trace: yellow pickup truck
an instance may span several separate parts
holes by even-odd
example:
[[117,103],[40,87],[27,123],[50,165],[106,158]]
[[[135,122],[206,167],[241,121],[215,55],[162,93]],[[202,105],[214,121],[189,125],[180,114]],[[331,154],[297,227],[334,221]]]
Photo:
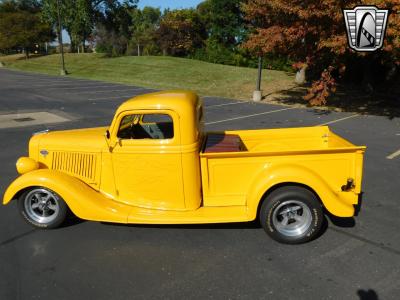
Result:
[[327,126],[299,128],[210,132],[204,132],[203,111],[202,102],[194,92],[177,90],[153,93],[135,97],[123,103],[118,109],[109,127],[35,133],[29,143],[29,157],[21,157],[15,165],[20,176],[7,188],[2,204],[7,204],[13,199],[18,199],[18,209],[26,221],[39,228],[54,228],[62,224],[69,210],[81,219],[121,223],[169,224],[202,223],[246,222],[258,219],[265,230],[273,239],[285,243],[302,243],[310,240],[317,235],[323,221],[323,207],[335,216],[344,217],[353,216],[361,189],[364,146],[356,146],[330,131]]

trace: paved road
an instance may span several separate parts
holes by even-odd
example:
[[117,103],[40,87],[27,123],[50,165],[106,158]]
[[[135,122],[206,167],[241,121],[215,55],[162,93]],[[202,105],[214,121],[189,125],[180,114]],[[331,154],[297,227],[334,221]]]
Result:
[[[0,208],[0,299],[130,299],[153,298],[173,299],[184,298],[202,299],[206,298],[225,299],[399,299],[400,288],[400,156],[395,156],[400,147],[400,119],[328,112],[311,109],[292,109],[287,107],[205,97],[207,129],[241,129],[304,126],[328,123],[334,131],[357,144],[367,144],[365,168],[363,205],[359,216],[353,219],[338,221],[329,219],[328,227],[322,236],[311,243],[295,246],[281,245],[270,239],[256,223],[244,224],[169,226],[116,225],[93,222],[74,222],[58,230],[48,231],[34,230],[18,216],[15,203]],[[148,92],[148,89],[102,82],[32,74],[0,69],[0,116],[17,113],[47,112],[70,120],[62,123],[37,124],[24,117],[15,127],[0,128],[2,147],[0,154],[0,195],[16,174],[14,165],[17,158],[27,153],[27,142],[32,132],[48,128],[53,130],[60,129],[108,125],[118,105],[131,96]]]

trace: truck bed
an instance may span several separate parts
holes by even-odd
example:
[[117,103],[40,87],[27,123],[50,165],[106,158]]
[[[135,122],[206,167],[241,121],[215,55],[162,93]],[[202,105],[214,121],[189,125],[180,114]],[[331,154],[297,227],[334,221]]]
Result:
[[217,153],[224,154],[246,155],[259,153],[268,154],[282,154],[290,152],[326,151],[330,152],[335,149],[337,151],[363,149],[365,147],[358,147],[329,130],[328,126],[320,126],[316,127],[311,127],[279,129],[254,130],[216,132],[208,133],[205,137],[202,150],[202,156],[212,156]]
[[[212,132],[205,135],[200,156],[204,206],[222,206],[235,205],[240,206],[247,205],[251,193],[259,187],[254,184],[266,181],[275,181],[300,182],[306,185],[311,184],[307,181],[315,177],[317,181],[323,182],[325,187],[335,195],[340,195],[350,205],[357,203],[357,195],[361,192],[362,164],[365,146],[356,146],[329,130],[327,126],[314,127],[216,132]],[[349,177],[354,183],[354,187],[350,193],[342,191],[342,187],[347,184]],[[329,197],[324,194],[320,197]],[[283,177],[278,180],[279,175]]]

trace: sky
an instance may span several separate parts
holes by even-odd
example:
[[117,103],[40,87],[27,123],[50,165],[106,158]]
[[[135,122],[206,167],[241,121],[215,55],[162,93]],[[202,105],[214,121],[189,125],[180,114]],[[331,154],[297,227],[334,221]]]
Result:
[[183,8],[196,7],[203,0],[139,0],[138,6],[141,8],[145,7],[143,6],[148,6],[159,7],[163,10],[165,8],[172,8],[170,9]]
[[[196,7],[199,3],[203,1],[204,0],[139,0],[139,1],[138,5],[140,9],[146,6],[158,7],[162,10],[166,8],[176,9],[185,8]],[[69,43],[70,39],[66,31],[64,29],[63,32],[63,42],[65,43]]]

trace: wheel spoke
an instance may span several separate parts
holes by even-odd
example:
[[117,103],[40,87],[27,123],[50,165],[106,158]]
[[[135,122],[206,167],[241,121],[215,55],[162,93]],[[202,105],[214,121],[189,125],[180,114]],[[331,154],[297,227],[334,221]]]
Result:
[[288,208],[284,209],[278,213],[280,214],[278,215],[284,215],[288,213],[289,211],[290,213],[290,209]]
[[50,204],[47,206],[50,210],[54,211],[58,208],[57,207],[55,204]]
[[302,208],[300,207],[302,206],[293,206],[292,208],[291,206],[291,211],[296,211]]
[[289,213],[289,212],[293,212],[297,211],[301,209],[301,206],[295,205],[297,206],[294,206],[288,207],[284,209],[279,212],[279,215],[283,215]]
[[282,227],[283,226],[287,226],[288,224],[289,218],[286,216],[284,216],[281,222]]
[[35,202],[37,203],[34,203],[31,205],[32,209],[35,209],[39,207],[39,203]]
[[298,222],[303,222],[304,220],[305,219],[301,216],[296,214],[295,216],[294,214],[294,219]]

